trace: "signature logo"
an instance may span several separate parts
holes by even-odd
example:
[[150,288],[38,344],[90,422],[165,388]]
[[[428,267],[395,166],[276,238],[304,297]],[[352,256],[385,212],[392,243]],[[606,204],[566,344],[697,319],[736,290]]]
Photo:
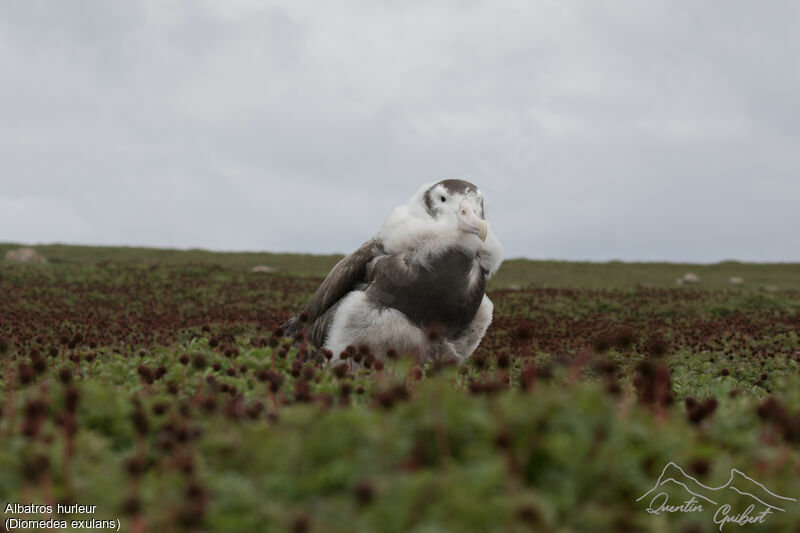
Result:
[[[705,485],[686,473],[682,468],[673,462],[669,462],[664,468],[655,485],[635,501],[647,502],[646,512],[658,515],[666,513],[700,513],[710,509],[714,509],[713,520],[721,532],[726,524],[735,524],[741,526],[752,524],[765,524],[769,515],[779,512],[785,512],[788,505],[797,503],[797,499],[779,495],[769,490],[762,484],[737,469],[731,469],[730,476],[727,482],[717,487],[712,487]],[[735,501],[738,507],[734,507],[727,501]]]

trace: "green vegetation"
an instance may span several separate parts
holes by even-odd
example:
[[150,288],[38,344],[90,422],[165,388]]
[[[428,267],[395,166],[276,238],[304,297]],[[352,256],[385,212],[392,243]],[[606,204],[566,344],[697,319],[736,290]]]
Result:
[[[764,290],[769,287],[781,290],[800,290],[800,264],[790,263],[760,264],[729,261],[706,265],[674,263],[627,263],[616,261],[601,263],[508,259],[491,283],[491,288],[499,289],[512,285],[527,287],[582,287],[603,288],[648,287],[671,288],[676,286],[676,280],[691,271],[701,277],[700,288],[731,288],[751,290]],[[277,268],[280,273],[303,277],[324,277],[343,255],[284,254],[260,252],[213,252],[195,249],[187,250],[123,247],[78,246],[57,244],[35,246],[36,250],[54,264],[93,265],[110,263],[122,265],[214,265],[236,270],[246,270],[258,265],[269,265]],[[8,251],[22,245],[9,243],[0,243],[0,258]],[[745,282],[740,286],[729,283],[731,277],[741,277]]]
[[[719,531],[712,508],[699,512],[650,514],[643,496],[671,461],[708,487],[723,485],[735,467],[777,494],[800,499],[800,265],[695,265],[506,261],[490,289],[496,318],[475,355],[463,366],[426,363],[357,351],[344,362],[331,363],[327,354],[271,336],[274,330],[306,301],[337,257],[57,246],[36,247],[50,262],[41,266],[0,263],[0,386],[4,392],[0,422],[0,501],[54,505],[62,501],[97,506],[96,514],[71,518],[121,519],[122,531],[616,531]],[[761,525],[725,525],[723,531],[792,531],[800,521],[800,502],[785,502],[785,510],[772,512]],[[728,490],[723,501],[742,512],[752,500]],[[690,271],[701,281],[676,287],[675,279]],[[249,271],[258,264],[280,267],[277,275]],[[670,503],[679,506],[687,496],[671,488]],[[739,286],[728,283],[734,275],[745,279]],[[51,516],[5,513],[29,519]]]

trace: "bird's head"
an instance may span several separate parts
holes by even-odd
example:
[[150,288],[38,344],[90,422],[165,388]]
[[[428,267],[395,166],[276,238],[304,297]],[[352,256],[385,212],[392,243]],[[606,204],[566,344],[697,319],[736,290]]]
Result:
[[485,218],[483,196],[479,188],[473,184],[459,179],[446,179],[433,183],[429,183],[420,187],[407,204],[397,207],[387,218],[383,226],[376,236],[382,243],[387,253],[393,253],[420,248],[421,243],[436,250],[444,250],[454,246],[470,252],[491,248],[500,248]]
[[426,215],[432,218],[439,223],[458,228],[464,232],[476,235],[485,242],[488,232],[488,225],[484,216],[483,196],[479,188],[471,183],[463,180],[455,179],[447,179],[423,188],[421,197],[417,199],[424,208]]

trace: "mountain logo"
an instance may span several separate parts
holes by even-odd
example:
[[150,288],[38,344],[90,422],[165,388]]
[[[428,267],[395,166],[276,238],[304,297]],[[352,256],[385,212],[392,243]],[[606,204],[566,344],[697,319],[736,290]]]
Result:
[[[700,513],[708,509],[715,509],[713,520],[721,531],[725,524],[732,523],[742,526],[749,524],[764,524],[769,515],[778,512],[785,512],[788,505],[797,503],[797,499],[779,495],[769,490],[762,484],[737,469],[731,469],[729,478],[726,483],[717,487],[707,486],[688,474],[679,466],[673,462],[669,462],[664,468],[655,485],[636,500],[649,503],[645,511],[652,514],[677,513]],[[734,511],[733,503],[744,508],[739,511]],[[676,499],[681,503],[675,504]]]

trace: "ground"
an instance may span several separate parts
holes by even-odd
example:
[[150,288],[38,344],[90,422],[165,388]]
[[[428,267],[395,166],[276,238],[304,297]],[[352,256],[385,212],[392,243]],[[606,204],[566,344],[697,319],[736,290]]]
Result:
[[[0,344],[3,399],[0,423],[0,502],[48,505],[71,503],[97,507],[93,514],[72,515],[70,519],[120,519],[123,531],[718,531],[714,511],[649,513],[641,496],[651,489],[670,461],[706,487],[724,485],[734,467],[778,495],[800,499],[800,264],[759,265],[730,262],[705,265],[507,261],[489,287],[496,317],[474,357],[464,366],[419,365],[406,358],[356,352],[342,367],[331,367],[324,355],[271,337],[276,327],[300,308],[338,257],[56,246],[35,247],[50,263],[41,265],[0,264]],[[725,524],[724,530],[798,530],[800,502],[787,502],[757,525]],[[5,512],[4,518],[48,519],[48,513]],[[747,507],[747,496],[729,497],[733,509]],[[276,273],[250,272],[256,264],[279,267]],[[700,282],[676,284],[689,271],[699,276]],[[0,244],[0,256],[14,246]]]

